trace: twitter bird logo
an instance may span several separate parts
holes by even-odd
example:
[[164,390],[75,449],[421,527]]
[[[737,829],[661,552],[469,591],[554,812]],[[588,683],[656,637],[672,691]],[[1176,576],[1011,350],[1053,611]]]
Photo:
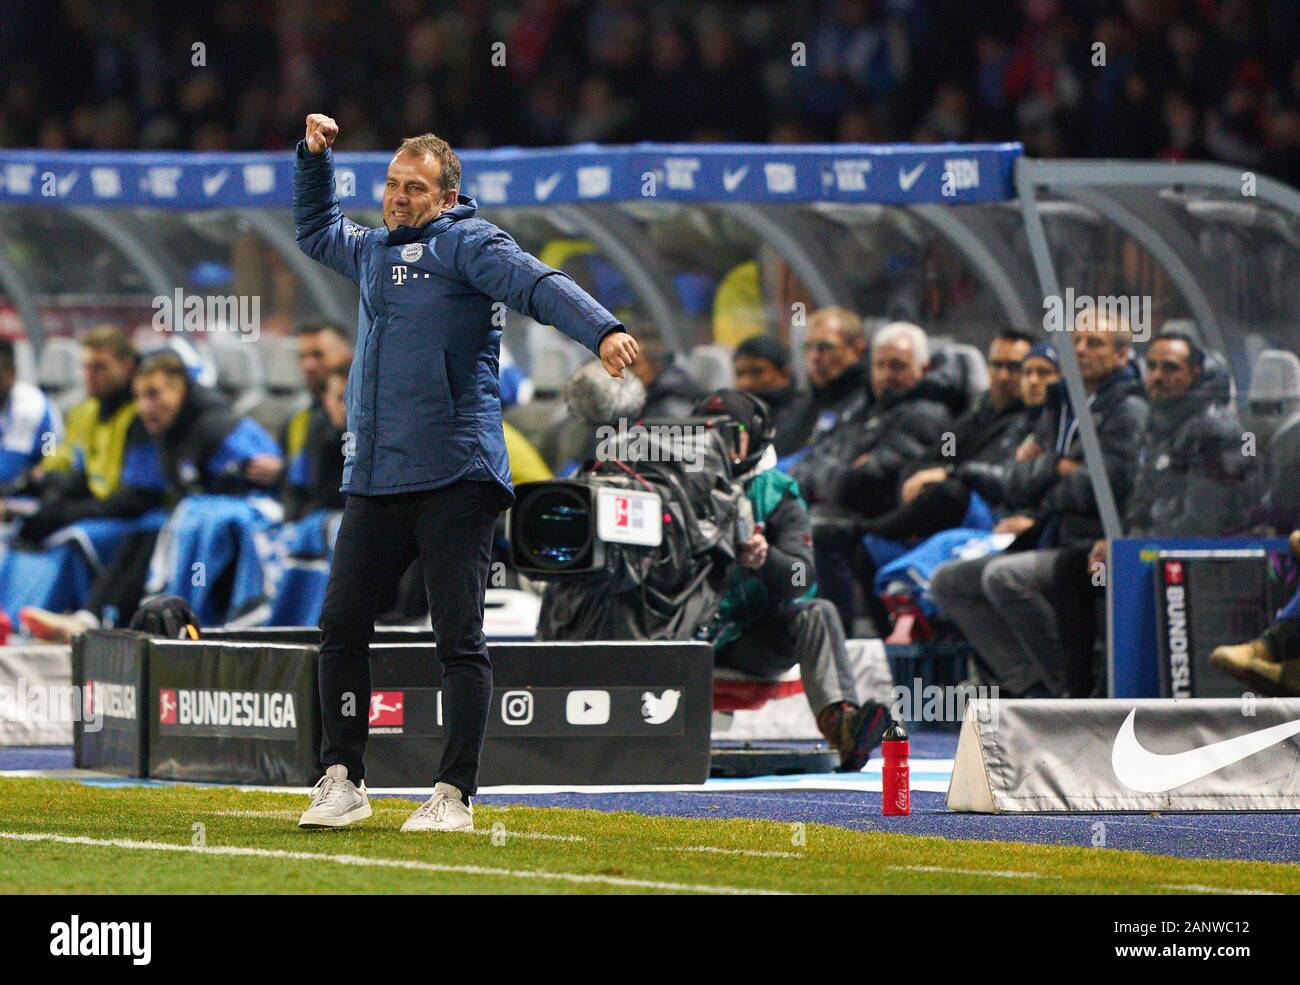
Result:
[[682,692],[676,689],[666,689],[662,694],[657,696],[651,691],[644,692],[642,696],[642,715],[647,723],[653,725],[661,725],[672,719],[676,712]]

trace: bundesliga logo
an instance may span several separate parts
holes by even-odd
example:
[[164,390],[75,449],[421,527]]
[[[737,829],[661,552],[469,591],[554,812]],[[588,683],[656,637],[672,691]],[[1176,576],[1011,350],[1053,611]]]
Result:
[[171,689],[161,689],[159,693],[159,724],[181,726],[221,726],[255,728],[296,729],[296,715],[293,694],[285,692],[260,692]]
[[136,690],[133,685],[87,680],[83,688],[84,714],[87,719],[95,717],[105,717],[117,719],[132,720],[136,719]]
[[371,732],[399,734],[403,731],[404,721],[404,691],[375,691],[371,696],[368,720],[369,727]]
[[1191,672],[1186,607],[1186,596],[1183,584],[1183,568],[1181,562],[1166,562],[1165,610],[1171,695],[1176,698],[1191,697]]

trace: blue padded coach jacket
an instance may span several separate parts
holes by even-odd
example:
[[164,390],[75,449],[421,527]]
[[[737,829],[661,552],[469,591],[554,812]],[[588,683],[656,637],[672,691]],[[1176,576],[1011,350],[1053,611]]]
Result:
[[498,373],[501,330],[493,320],[493,304],[498,301],[545,324],[553,325],[597,355],[603,336],[624,326],[570,278],[521,250],[510,235],[476,215],[476,201],[461,194],[456,205],[426,225],[394,229],[362,227],[344,218],[336,196],[332,150],[313,155],[299,142],[294,177],[294,219],[297,244],[309,256],[352,280],[360,289],[356,348],[346,390],[348,429],[354,440],[344,468],[342,490],[353,495],[385,495],[434,489],[462,479],[495,481],[503,491],[503,508],[514,500],[503,430]]

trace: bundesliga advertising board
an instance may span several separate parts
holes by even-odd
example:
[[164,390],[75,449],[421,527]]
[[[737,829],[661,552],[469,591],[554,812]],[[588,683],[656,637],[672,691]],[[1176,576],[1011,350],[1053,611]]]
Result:
[[[0,1],[0,892],[27,897],[5,936],[21,959],[127,970],[180,967],[215,936],[214,898],[238,895],[258,966],[302,965],[295,941],[346,922],[352,950],[421,930],[410,895],[926,895],[928,907],[860,914],[893,954],[953,964],[965,953],[1029,959],[1046,932],[1072,963],[1239,969],[1286,946],[1274,897],[1300,888],[1300,28],[1289,0],[372,0]],[[993,896],[1027,932],[994,943],[990,921],[955,919],[969,896]]]

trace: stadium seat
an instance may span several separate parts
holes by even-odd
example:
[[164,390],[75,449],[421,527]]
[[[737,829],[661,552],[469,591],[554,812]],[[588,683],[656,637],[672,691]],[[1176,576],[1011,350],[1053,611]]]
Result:
[[989,374],[984,354],[974,345],[937,338],[931,340],[931,370],[952,367],[956,379],[965,397],[963,409],[973,406],[989,388]]
[[80,365],[80,348],[76,340],[65,336],[49,338],[43,345],[37,367],[37,382],[41,388],[64,412],[84,398]]
[[1300,408],[1300,359],[1293,353],[1284,350],[1266,349],[1260,353],[1254,364],[1248,398],[1250,405],[1283,405],[1280,409],[1286,417]]
[[1262,433],[1260,442],[1267,450],[1269,511],[1273,523],[1280,528],[1288,528],[1300,523],[1300,492],[1293,478],[1300,467],[1300,358],[1286,350],[1264,349],[1254,363],[1248,399],[1251,416]]
[[[549,385],[557,377],[560,382],[553,387],[557,394],[564,382],[592,356],[585,348],[550,328],[527,318],[523,333],[526,340],[525,344],[529,357],[528,364],[535,391],[545,390],[544,382]],[[539,374],[548,373],[544,380],[539,380]]]
[[19,381],[37,384],[38,378],[37,365],[34,347],[28,339],[14,339],[14,348],[16,376]]
[[731,351],[728,347],[720,345],[698,345],[692,349],[687,360],[687,370],[692,380],[702,392],[707,392],[723,387],[730,387],[734,385],[735,377]]
[[1245,336],[1244,343],[1247,361],[1252,367],[1256,365],[1258,358],[1268,347],[1268,341],[1266,337],[1256,332],[1248,332]]
[[1296,482],[1296,477],[1300,472],[1300,413],[1296,413],[1282,423],[1274,433],[1268,448],[1269,486],[1269,501],[1271,513],[1280,532],[1300,526],[1300,486]]
[[217,377],[216,368],[207,344],[196,344],[185,336],[175,333],[160,333],[147,326],[141,326],[132,334],[132,340],[142,359],[165,350],[171,350],[178,354],[186,366],[191,379],[204,386],[216,387]]
[[[532,396],[528,402],[511,406],[506,412],[506,419],[540,450],[544,449],[555,428],[567,413],[560,392],[570,373],[566,353],[552,349],[538,353],[532,367]],[[559,463],[547,462],[553,467]]]
[[259,346],[232,340],[214,340],[208,348],[216,368],[217,387],[232,402],[232,410],[239,415],[245,414],[265,396],[264,371],[259,355]]
[[264,360],[264,388],[257,400],[250,403],[242,412],[259,422],[277,439],[286,423],[292,415],[311,402],[297,360],[297,342],[291,338],[263,338],[257,346]]
[[759,676],[724,667],[715,667],[713,706],[715,712],[732,712],[740,710],[756,710],[771,701],[804,693],[799,667],[795,665],[775,677]]
[[548,350],[538,354],[534,363],[532,377],[535,397],[554,397],[560,394],[565,383],[573,371],[565,354],[558,350]]
[[1159,332],[1178,332],[1189,336],[1201,346],[1205,346],[1205,341],[1195,320],[1188,318],[1178,318],[1176,319],[1167,319],[1161,327]]

